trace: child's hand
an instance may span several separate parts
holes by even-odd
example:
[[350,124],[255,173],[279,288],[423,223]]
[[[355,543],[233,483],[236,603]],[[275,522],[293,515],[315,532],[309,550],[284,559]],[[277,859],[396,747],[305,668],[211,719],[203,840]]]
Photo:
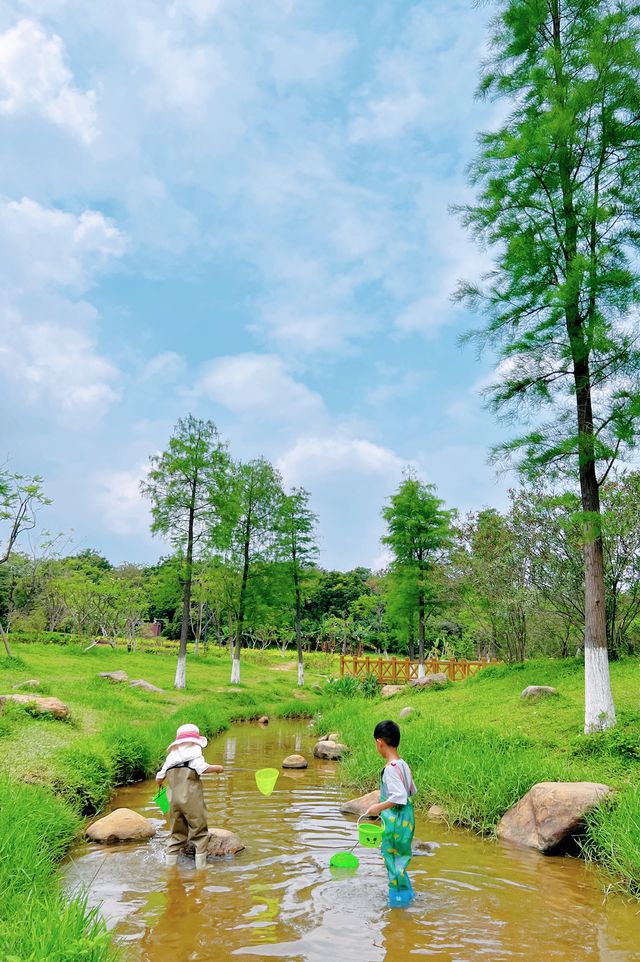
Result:
[[365,817],[373,818],[378,817],[383,807],[379,804],[372,804],[369,808],[365,813]]
[[220,773],[224,772],[224,770],[223,766],[219,765],[210,765],[207,771],[210,773]]
[[156,781],[160,787],[162,785],[164,781],[164,776],[156,776]]

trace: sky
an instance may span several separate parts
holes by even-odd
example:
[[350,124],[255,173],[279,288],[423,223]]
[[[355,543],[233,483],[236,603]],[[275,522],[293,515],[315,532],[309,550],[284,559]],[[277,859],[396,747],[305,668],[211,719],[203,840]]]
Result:
[[304,485],[318,514],[322,565],[340,568],[383,565],[381,509],[410,465],[450,506],[464,511],[505,504],[506,478],[496,476],[486,457],[501,430],[478,397],[491,363],[459,345],[459,335],[480,322],[450,300],[459,278],[477,278],[489,264],[448,209],[471,198],[466,175],[479,131],[495,125],[498,107],[474,98],[491,9],[468,0],[142,0],[88,4],[83,0],[5,0],[0,10],[0,400],[4,412],[0,454],[14,471],[42,475],[53,503],[42,517],[50,531],[72,532],[74,549],[97,548],[114,562],[154,562],[168,547],[149,535],[149,509],[138,493],[150,456],[164,448],[176,419],[189,413],[214,420],[235,458],[267,457],[278,466],[287,485]]

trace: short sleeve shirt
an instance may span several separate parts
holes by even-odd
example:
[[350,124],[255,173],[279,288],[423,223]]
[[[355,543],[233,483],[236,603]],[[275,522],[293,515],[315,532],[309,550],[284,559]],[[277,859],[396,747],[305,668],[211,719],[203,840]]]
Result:
[[397,761],[388,763],[384,768],[382,778],[387,801],[392,802],[397,805],[405,805],[410,797],[416,794],[416,788],[412,776],[410,768],[404,760],[398,759]]

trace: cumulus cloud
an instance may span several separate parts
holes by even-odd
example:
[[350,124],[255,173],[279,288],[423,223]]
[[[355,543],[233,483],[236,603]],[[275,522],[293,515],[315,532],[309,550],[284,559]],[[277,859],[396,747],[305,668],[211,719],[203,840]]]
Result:
[[222,405],[235,414],[241,416],[247,415],[262,421],[297,421],[303,419],[316,418],[323,413],[324,406],[321,396],[293,377],[282,358],[270,354],[246,353],[214,359],[206,366],[196,386],[196,392]]
[[132,468],[110,471],[102,471],[93,478],[96,493],[95,499],[100,511],[105,527],[116,535],[133,536],[149,532],[150,514],[149,504],[140,494],[140,482],[145,476],[148,469],[146,464],[140,463]]
[[289,484],[305,483],[305,479],[317,479],[335,476],[352,474],[382,476],[389,478],[400,476],[405,464],[393,450],[367,440],[355,438],[339,438],[315,436],[301,437],[278,461],[278,466]]
[[146,363],[139,376],[139,381],[142,383],[157,379],[161,379],[165,382],[175,380],[185,372],[187,367],[185,359],[183,356],[175,352],[169,351],[157,355],[152,358]]
[[97,136],[97,123],[94,91],[81,92],[73,85],[73,74],[67,65],[64,44],[58,35],[47,36],[39,25],[28,19],[23,19],[0,35],[0,114],[11,115],[27,112],[34,112],[53,124],[67,129],[85,144],[89,145]]
[[98,314],[88,302],[74,299],[73,295],[89,287],[97,273],[124,251],[124,239],[116,227],[99,212],[88,210],[78,215],[43,206],[28,198],[18,201],[0,201],[0,279],[5,294],[0,314],[0,369],[13,388],[16,398],[29,405],[45,404],[69,421],[81,421],[101,415],[119,396],[118,383],[119,373],[115,365],[100,352],[97,341]]

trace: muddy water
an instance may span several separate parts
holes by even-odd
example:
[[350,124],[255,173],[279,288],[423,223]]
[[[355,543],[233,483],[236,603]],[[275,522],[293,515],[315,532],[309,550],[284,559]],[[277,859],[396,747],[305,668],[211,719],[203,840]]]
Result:
[[[307,771],[283,773],[271,798],[259,795],[251,774],[239,772],[205,778],[210,826],[228,827],[239,833],[247,849],[234,859],[221,861],[198,873],[188,861],[169,871],[164,865],[162,836],[147,845],[106,849],[90,846],[77,850],[67,874],[70,890],[84,885],[135,962],[224,962],[241,959],[305,962],[404,962],[413,956],[446,962],[537,960],[544,962],[627,962],[640,959],[640,917],[638,905],[613,897],[604,900],[596,876],[581,862],[569,859],[551,859],[478,839],[466,833],[418,820],[416,838],[439,843],[432,855],[415,857],[410,870],[417,898],[408,909],[387,907],[385,873],[378,851],[357,849],[361,867],[354,877],[335,879],[328,868],[331,853],[353,845],[356,821],[340,816],[338,806],[344,795],[337,782],[335,763],[313,761]],[[284,756],[298,750],[310,758],[314,738],[302,723],[276,723],[265,729],[240,725],[213,742],[206,751],[209,761],[249,768],[280,765]],[[131,807],[155,819],[152,782],[120,790],[111,807]]]

